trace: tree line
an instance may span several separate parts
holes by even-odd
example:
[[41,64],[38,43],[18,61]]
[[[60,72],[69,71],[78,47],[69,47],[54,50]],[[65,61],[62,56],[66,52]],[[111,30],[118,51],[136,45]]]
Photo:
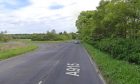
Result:
[[8,32],[4,32],[0,33],[0,41],[6,42],[11,40],[14,39],[31,39],[33,41],[58,41],[69,40],[76,39],[77,35],[76,33],[70,32],[72,33],[67,33],[66,31],[58,33],[55,33],[57,32],[53,29],[54,30],[48,31],[45,33],[40,33],[26,34],[5,34]]
[[81,12],[76,22],[76,27],[77,25],[79,35],[81,40],[92,43],[95,47],[101,50],[110,54],[113,58],[120,59],[128,61],[132,63],[140,64],[140,43],[139,45],[140,39],[140,0],[101,0],[100,4],[97,8],[96,10],[90,11],[85,11]]

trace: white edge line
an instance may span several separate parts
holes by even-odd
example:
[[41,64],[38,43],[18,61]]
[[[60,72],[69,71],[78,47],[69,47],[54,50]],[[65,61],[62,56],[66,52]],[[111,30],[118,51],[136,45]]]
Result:
[[98,68],[97,66],[93,61],[89,55],[89,54],[85,48],[86,47],[83,47],[83,44],[82,46],[84,49],[87,54],[90,61],[93,66],[94,66],[99,77],[103,83],[103,84],[107,84],[106,83]]

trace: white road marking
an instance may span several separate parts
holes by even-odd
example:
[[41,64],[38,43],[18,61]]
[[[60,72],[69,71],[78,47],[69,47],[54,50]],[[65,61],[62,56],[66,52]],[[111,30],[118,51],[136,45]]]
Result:
[[71,75],[79,77],[78,73],[76,72],[66,72],[67,75]]
[[42,84],[43,82],[44,81],[39,81],[39,83],[37,84]]
[[78,76],[77,77],[81,75],[79,75],[80,71],[80,65],[76,63],[71,63],[73,64],[67,63],[67,67],[66,70],[67,72],[65,74],[74,76]]

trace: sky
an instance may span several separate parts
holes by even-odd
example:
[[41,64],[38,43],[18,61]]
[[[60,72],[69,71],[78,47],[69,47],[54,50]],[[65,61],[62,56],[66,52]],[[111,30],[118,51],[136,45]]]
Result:
[[95,10],[96,8],[99,4],[100,0],[0,0],[0,31],[5,31],[5,30],[9,33],[15,34],[24,33],[44,33],[53,29],[57,30],[55,31],[57,32],[61,32],[65,31],[70,32],[76,32],[77,30],[75,26],[75,22],[77,18],[81,11],[91,10]]

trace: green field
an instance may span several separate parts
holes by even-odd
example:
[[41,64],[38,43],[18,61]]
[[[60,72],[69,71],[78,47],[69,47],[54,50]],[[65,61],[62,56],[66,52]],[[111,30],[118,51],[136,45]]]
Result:
[[6,59],[12,57],[25,53],[33,50],[37,48],[38,47],[32,44],[27,44],[20,42],[15,42],[13,43],[4,43],[2,44],[1,42],[0,47],[0,60]]
[[106,79],[107,84],[140,84],[140,67],[139,65],[129,64],[128,62],[122,61],[117,60],[112,58],[112,57],[107,54],[100,51],[96,49],[91,45],[86,43],[84,43],[84,45],[87,50],[92,57],[92,58],[96,63],[99,69],[104,77],[105,81]]

